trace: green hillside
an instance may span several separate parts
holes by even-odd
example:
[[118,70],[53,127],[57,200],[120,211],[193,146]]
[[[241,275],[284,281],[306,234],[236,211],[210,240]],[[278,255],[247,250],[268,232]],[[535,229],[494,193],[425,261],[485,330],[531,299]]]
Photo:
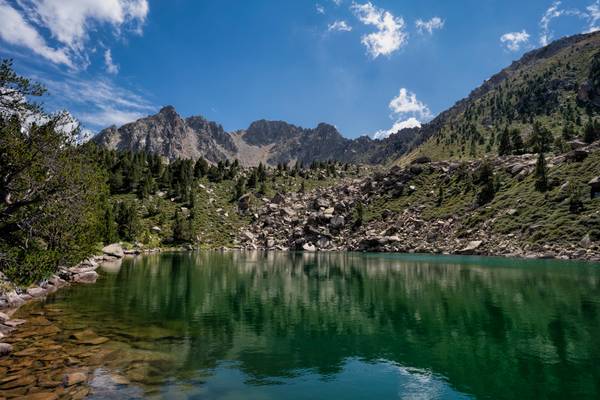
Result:
[[498,154],[502,135],[506,130],[510,134],[509,153],[520,154],[533,151],[531,139],[536,121],[543,128],[549,130],[553,137],[551,152],[560,153],[570,149],[568,142],[575,139],[591,141],[600,136],[600,128],[596,119],[600,116],[600,32],[586,35],[579,35],[559,40],[546,47],[527,53],[524,57],[490,79],[464,99],[423,128],[423,136],[428,139],[408,156],[413,159],[416,155],[427,155],[434,160],[455,159],[474,159],[486,154]]

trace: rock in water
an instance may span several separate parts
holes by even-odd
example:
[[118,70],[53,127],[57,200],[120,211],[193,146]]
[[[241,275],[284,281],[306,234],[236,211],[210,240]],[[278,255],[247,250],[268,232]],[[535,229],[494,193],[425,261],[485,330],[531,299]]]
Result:
[[9,354],[11,353],[13,349],[11,345],[6,343],[0,343],[0,356],[4,356]]
[[33,297],[41,297],[45,295],[47,291],[42,288],[38,287],[33,287],[35,288],[29,288],[27,291],[28,294]]
[[79,283],[88,284],[95,283],[98,277],[98,274],[94,271],[87,271],[89,272],[85,272],[75,275],[74,279],[74,282]]
[[122,246],[119,244],[112,244],[103,248],[103,250],[102,250],[104,254],[109,256],[119,258],[123,258],[124,256],[124,252]]
[[67,387],[75,385],[81,383],[86,382],[87,378],[85,374],[81,372],[76,372],[74,373],[66,374],[63,380],[63,384]]
[[16,400],[57,400],[58,398],[59,397],[55,394],[50,392],[41,392],[33,394],[29,394],[26,396],[18,397],[14,399]]

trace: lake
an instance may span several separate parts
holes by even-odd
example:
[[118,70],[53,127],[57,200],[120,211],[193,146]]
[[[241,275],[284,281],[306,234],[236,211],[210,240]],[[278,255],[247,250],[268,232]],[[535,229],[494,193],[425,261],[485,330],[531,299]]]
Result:
[[558,261],[532,261],[492,258],[378,254],[202,252],[142,256],[104,267],[96,285],[65,288],[43,302],[27,306],[19,312],[39,322],[40,329],[48,329],[47,321],[58,328],[51,336],[22,338],[14,346],[43,342],[60,350],[45,356],[44,350],[23,356],[33,361],[28,370],[41,375],[52,361],[56,375],[68,369],[83,369],[90,375],[89,399],[148,398],[193,399],[600,399],[600,265]]

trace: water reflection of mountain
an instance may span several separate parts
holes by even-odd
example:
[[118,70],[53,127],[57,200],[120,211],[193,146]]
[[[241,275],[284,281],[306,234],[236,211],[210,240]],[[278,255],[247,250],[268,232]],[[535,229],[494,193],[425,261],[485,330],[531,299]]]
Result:
[[457,390],[488,398],[529,398],[560,397],[576,388],[588,396],[600,393],[600,368],[596,365],[600,355],[600,270],[591,266],[574,266],[557,263],[526,263],[502,260],[484,260],[488,265],[468,263],[456,258],[405,258],[351,254],[238,253],[234,252],[149,256],[126,261],[117,274],[108,276],[93,290],[73,290],[69,302],[87,311],[85,315],[109,315],[125,331],[153,325],[174,333],[156,340],[156,346],[177,355],[181,372],[215,367],[220,360],[238,360],[240,369],[259,380],[293,376],[306,368],[327,376],[339,372],[347,359],[357,357],[369,362],[383,359],[444,375]]

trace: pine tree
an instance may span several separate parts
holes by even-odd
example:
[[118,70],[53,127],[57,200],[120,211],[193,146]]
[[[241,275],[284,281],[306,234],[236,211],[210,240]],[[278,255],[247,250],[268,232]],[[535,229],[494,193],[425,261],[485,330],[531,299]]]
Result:
[[533,130],[532,134],[530,138],[530,145],[534,152],[540,152],[544,153],[550,150],[550,146],[552,139],[552,134],[547,128],[543,127],[539,121],[535,121],[533,125]]
[[512,150],[512,149],[508,127],[504,127],[506,128],[500,133],[498,140],[498,154],[499,156],[503,156],[511,154]]
[[494,176],[494,172],[492,166],[487,159],[481,166],[477,172],[475,177],[475,181],[480,187],[480,188],[477,194],[477,204],[480,206],[484,205],[490,202],[494,198],[496,190]]
[[598,139],[600,129],[598,129],[598,123],[593,121],[590,117],[584,128],[584,141],[589,144],[593,142]]
[[118,241],[118,235],[117,224],[114,217],[113,208],[110,204],[106,204],[102,224],[103,229],[102,236],[103,243],[107,244],[114,243]]
[[244,195],[246,191],[246,178],[242,177],[240,177],[237,181],[235,187],[235,189],[233,201],[236,201]]
[[517,128],[515,128],[510,131],[510,140],[512,145],[513,153],[513,154],[520,155],[518,154],[523,154],[525,146],[522,138],[521,133]]
[[439,185],[438,191],[438,195],[436,203],[439,208],[443,203],[444,199],[444,189],[442,185]]
[[356,206],[355,209],[355,223],[354,221],[355,226],[359,227],[360,225],[361,227],[364,222],[364,208],[363,203],[359,201]]
[[175,219],[173,227],[173,239],[177,242],[190,242],[192,238],[192,225],[191,220],[187,219],[180,211],[177,211],[175,215]]
[[209,167],[209,166],[208,162],[202,157],[200,157],[196,162],[194,166],[194,177],[199,178],[205,177],[208,171]]
[[140,218],[138,214],[136,205],[133,203],[122,202],[118,204],[116,220],[118,227],[119,236],[124,240],[132,242],[136,240],[142,229]]
[[540,152],[536,163],[535,172],[535,187],[537,191],[544,192],[548,189],[547,171],[547,167],[545,157],[543,152]]

